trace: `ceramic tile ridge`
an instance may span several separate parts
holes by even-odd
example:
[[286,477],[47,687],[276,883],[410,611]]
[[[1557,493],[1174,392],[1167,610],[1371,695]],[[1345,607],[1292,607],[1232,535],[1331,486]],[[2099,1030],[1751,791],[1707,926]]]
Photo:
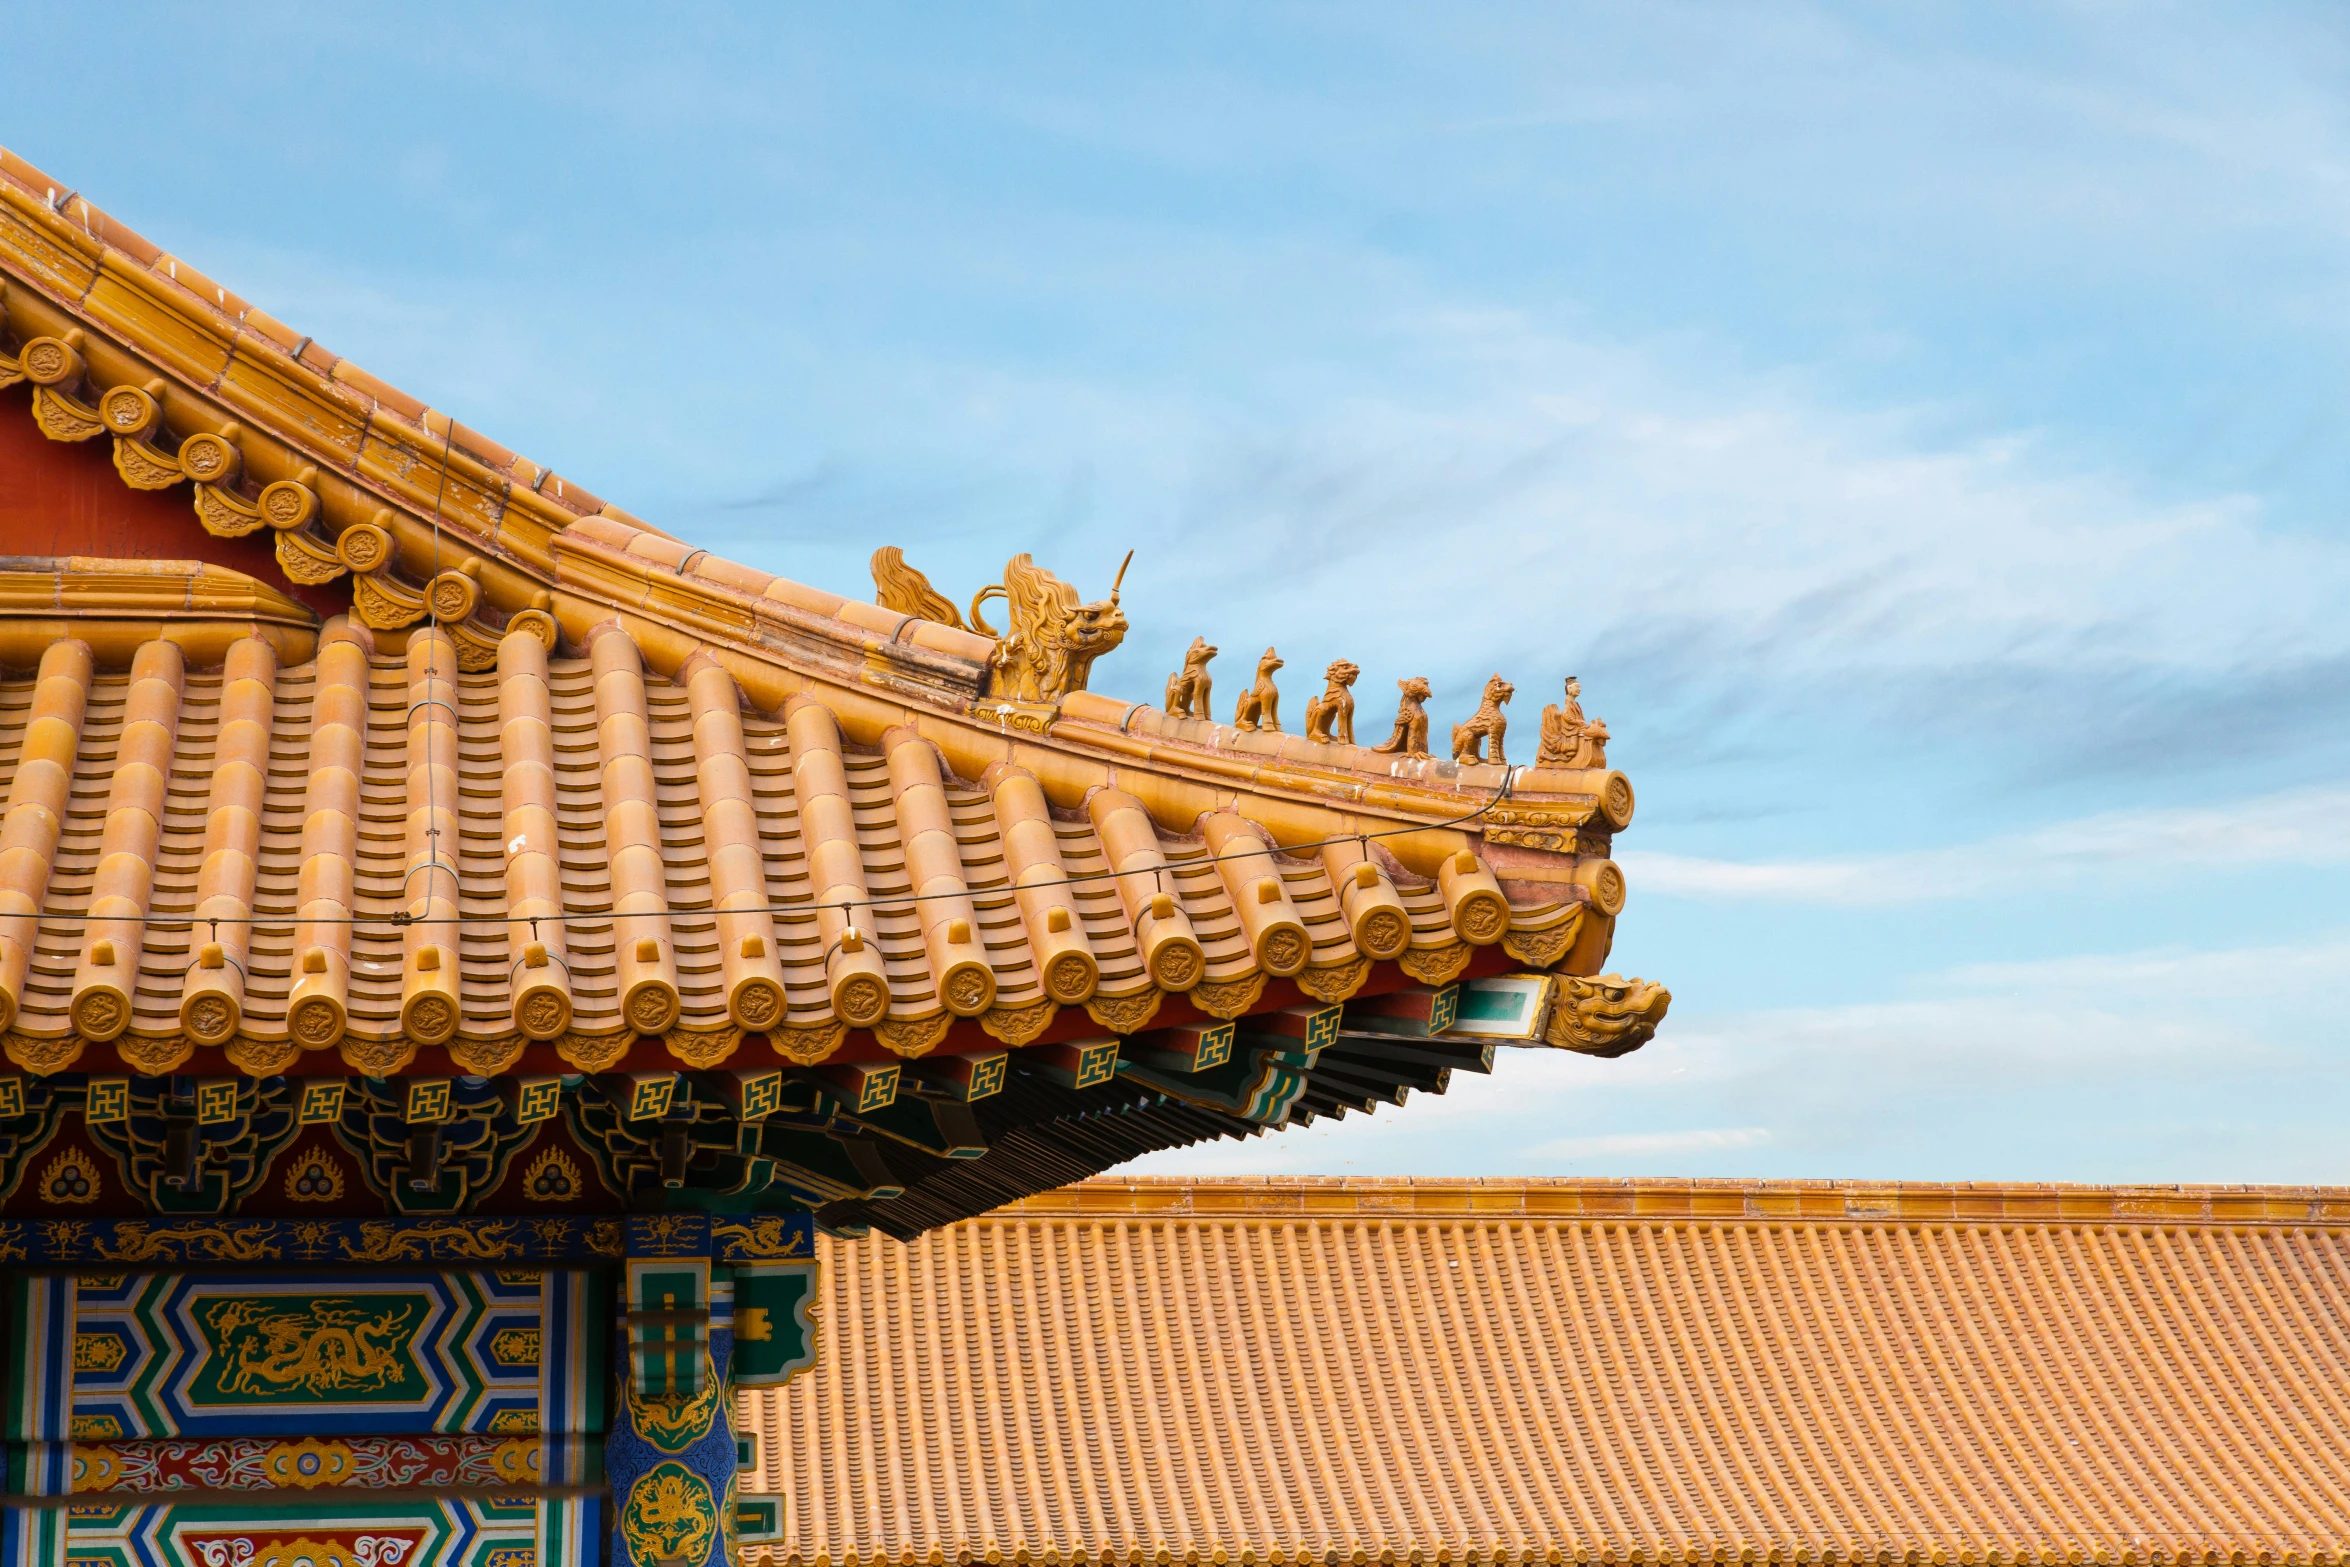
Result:
[[1911,1182],[1563,1177],[1127,1177],[1107,1176],[1019,1200],[999,1211],[1004,1217],[1049,1218],[1122,1215],[1278,1215],[1454,1218],[1521,1215],[1529,1218],[1736,1221],[2079,1223],[2114,1221],[2332,1225],[2350,1223],[2350,1186],[1987,1182]]

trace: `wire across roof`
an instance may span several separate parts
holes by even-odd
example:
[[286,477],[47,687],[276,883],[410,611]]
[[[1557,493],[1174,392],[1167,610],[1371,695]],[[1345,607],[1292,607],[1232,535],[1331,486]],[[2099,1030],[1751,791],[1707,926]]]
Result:
[[[415,640],[406,658],[366,657],[366,633],[337,619],[321,656],[280,670],[262,645],[246,642],[242,665],[200,671],[160,643],[148,669],[98,673],[80,665],[0,682],[0,778],[14,779],[50,703],[77,721],[59,735],[58,842],[41,889],[32,953],[12,1023],[19,1042],[68,1038],[119,987],[123,1033],[162,1070],[195,1043],[221,1043],[270,1065],[331,1044],[376,1070],[444,1040],[474,1071],[504,1070],[530,1037],[557,1040],[574,1066],[598,1070],[639,1034],[666,1038],[689,1065],[724,1057],[747,1025],[813,1060],[840,1048],[844,1024],[874,1029],[905,1055],[927,1052],[964,1016],[1008,1044],[1034,1040],[1065,1004],[1131,1031],[1171,992],[1230,1013],[1248,1010],[1273,976],[1353,991],[1369,972],[1326,855],[1274,856],[1240,817],[1210,818],[1208,834],[1167,834],[1139,810],[1050,813],[1025,772],[980,782],[947,777],[919,737],[868,750],[844,746],[827,709],[806,703],[790,719],[741,710],[731,679],[649,682],[633,643],[612,630],[589,657],[550,657],[529,632],[509,636],[501,670],[466,675]],[[1408,876],[1381,882],[1400,922],[1388,958],[1458,965],[1468,957],[1444,890]],[[238,976],[237,1012],[217,1038],[202,1037],[191,1002],[208,945],[224,945]],[[125,821],[152,837],[138,906],[106,904],[107,835]],[[209,874],[227,819],[245,824],[238,895],[224,902]],[[1507,907],[1488,944],[1571,920],[1573,904]],[[310,993],[331,994],[342,1028],[310,1030],[299,1011]],[[561,1013],[533,1026],[532,985],[561,985]],[[843,983],[842,946],[862,946],[869,991]],[[446,949],[440,987],[418,980],[419,950]],[[426,991],[449,998],[436,1031],[418,1023]],[[1188,946],[1148,946],[1180,921]],[[119,947],[93,982],[89,950]],[[250,798],[233,790],[235,764],[250,772]],[[123,791],[152,773],[152,802]],[[630,824],[644,865],[630,882]],[[672,999],[631,1007],[654,984]]]

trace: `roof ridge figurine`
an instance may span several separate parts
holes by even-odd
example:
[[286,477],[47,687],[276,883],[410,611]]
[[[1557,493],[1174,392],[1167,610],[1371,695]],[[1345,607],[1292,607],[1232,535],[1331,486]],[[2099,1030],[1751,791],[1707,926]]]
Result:
[[1233,723],[1235,730],[1279,732],[1278,710],[1279,692],[1272,676],[1285,665],[1273,647],[1268,647],[1258,662],[1254,684],[1237,700]]

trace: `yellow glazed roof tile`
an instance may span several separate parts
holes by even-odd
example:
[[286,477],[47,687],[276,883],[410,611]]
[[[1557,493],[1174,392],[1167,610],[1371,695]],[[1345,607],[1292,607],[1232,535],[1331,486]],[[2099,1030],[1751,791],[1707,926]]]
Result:
[[[913,1055],[938,1046],[953,1019],[935,978],[950,948],[926,946],[924,914],[946,888],[972,929],[955,952],[988,966],[992,993],[964,1009],[998,1042],[1024,1045],[1064,1011],[1098,1035],[1087,1005],[1155,994],[1097,831],[1082,810],[1056,809],[1050,830],[1064,867],[1059,889],[1099,966],[1084,995],[1044,996],[1030,917],[1014,895],[994,799],[905,729],[898,741],[926,752],[947,814],[916,885],[888,757],[829,728],[847,794],[835,831],[859,878],[834,911],[811,873],[805,791],[789,722],[743,705],[730,726],[699,721],[688,687],[645,673],[619,629],[605,630],[608,669],[516,630],[493,668],[465,670],[445,635],[411,636],[403,653],[373,652],[371,634],[339,617],[291,645],[305,662],[267,662],[272,681],[237,744],[265,762],[252,810],[250,930],[230,933],[241,976],[229,1055],[248,1070],[279,1071],[300,1050],[336,1046],[366,1070],[400,1070],[417,1044],[439,1044],[427,993],[447,996],[451,1057],[469,1071],[508,1070],[529,1039],[556,1041],[569,1062],[590,1070],[640,1033],[664,1037],[689,1065],[723,1059],[748,1027],[772,1029],[785,1053],[815,1060],[841,1047],[843,1024],[880,1028],[889,1047]],[[0,971],[11,1055],[35,1070],[73,1065],[82,1039],[98,1039],[90,950],[111,939],[123,1019],[118,1048],[140,1070],[172,1070],[192,1043],[181,1013],[190,965],[235,909],[198,903],[198,877],[227,798],[216,794],[227,674],[174,656],[163,726],[131,726],[154,767],[158,815],[150,869],[119,931],[98,924],[111,799],[122,772],[136,667],[0,676],[0,776],[20,792],[50,785],[23,765],[45,678],[74,685],[82,709],[61,779],[56,844],[36,890],[23,978]],[[1162,1003],[1225,1016],[1261,1005],[1268,981],[1206,842],[1134,814],[1166,868],[1151,880],[1196,933],[1206,968]],[[1324,860],[1258,854],[1312,939],[1302,998],[1329,998],[1451,974],[1368,962],[1356,950]],[[1486,968],[1544,960],[1509,949],[1519,928],[1539,933],[1583,905],[1548,901],[1518,908],[1501,944],[1472,949],[1455,934],[1438,887],[1397,867],[1388,874],[1423,951],[1456,973],[1482,952]],[[841,933],[857,925],[886,987],[886,1018],[840,1012]],[[732,907],[760,906],[763,925],[730,922],[723,952],[709,829],[716,810],[739,836],[728,856]],[[782,1006],[744,1014],[744,976],[779,978]],[[533,1021],[525,993],[544,983],[561,993],[559,1021]],[[352,686],[347,712],[321,697],[327,656]],[[748,796],[705,794],[704,781],[739,765]],[[674,990],[673,1009],[630,1010],[645,986]],[[234,620],[214,656],[263,645]],[[545,781],[543,806],[517,795],[519,765]],[[303,1022],[299,1002],[314,990],[341,1012]],[[316,750],[328,722],[344,725],[330,751]],[[746,935],[761,955],[744,967]]]
[[744,1395],[762,1464],[743,1489],[786,1497],[786,1538],[745,1558],[805,1566],[884,1562],[2326,1562],[2350,1549],[2350,1191],[2326,1188],[2101,1188],[1827,1183],[1100,1180],[1032,1199],[912,1241],[821,1241],[820,1363],[788,1388]]

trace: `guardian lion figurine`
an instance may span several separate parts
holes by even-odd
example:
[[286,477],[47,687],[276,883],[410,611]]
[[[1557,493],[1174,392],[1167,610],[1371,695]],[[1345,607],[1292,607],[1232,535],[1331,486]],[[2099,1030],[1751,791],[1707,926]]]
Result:
[[1418,758],[1427,757],[1428,719],[1424,704],[1431,694],[1431,686],[1424,676],[1397,681],[1400,694],[1399,708],[1393,732],[1387,741],[1370,748],[1375,752]]
[[[1481,761],[1507,766],[1503,748],[1508,720],[1501,708],[1514,696],[1514,687],[1496,673],[1486,684],[1482,703],[1470,720],[1454,726],[1452,732],[1452,752],[1455,763],[1473,763]],[[1486,745],[1487,754],[1480,756],[1481,743]]]

